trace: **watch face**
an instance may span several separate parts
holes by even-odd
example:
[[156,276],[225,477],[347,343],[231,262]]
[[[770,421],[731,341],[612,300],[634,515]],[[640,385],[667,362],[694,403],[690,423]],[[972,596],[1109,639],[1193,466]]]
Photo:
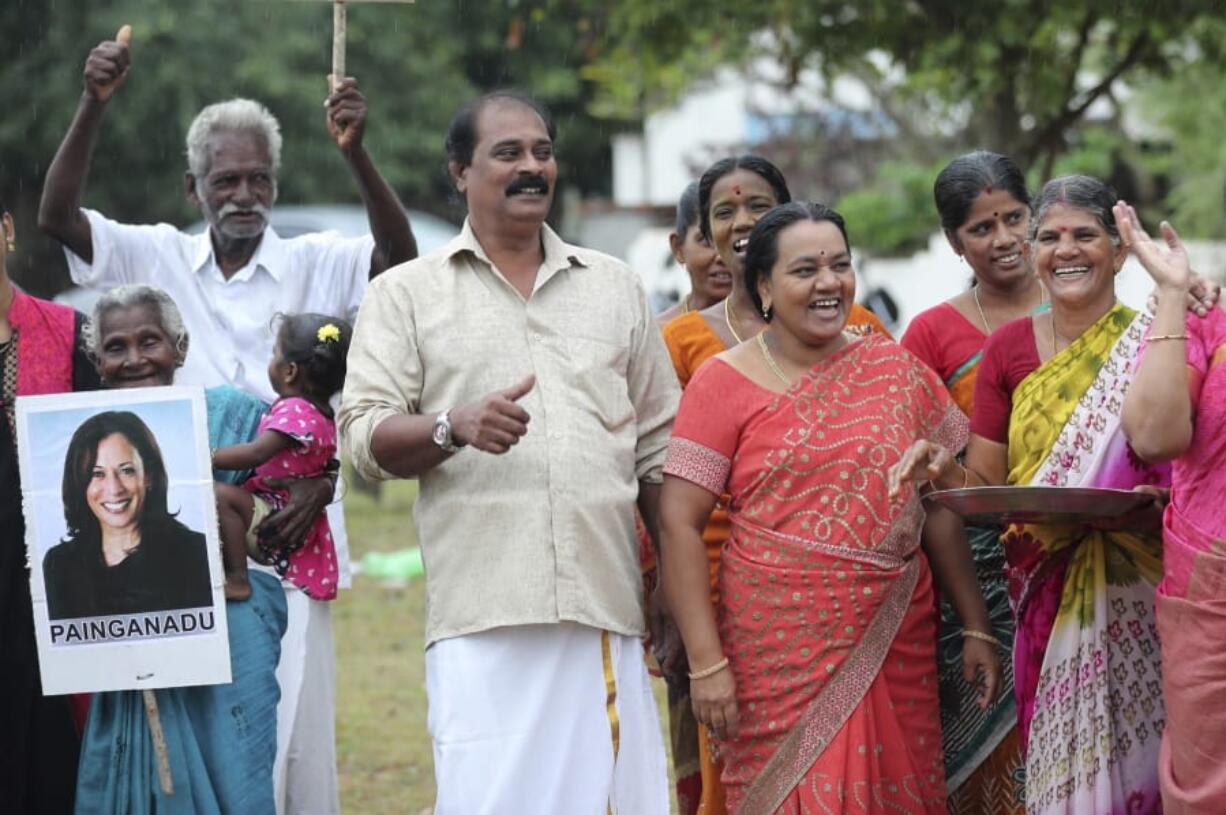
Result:
[[438,422],[433,426],[432,437],[434,442],[441,447],[447,444],[449,435],[447,426],[443,422]]

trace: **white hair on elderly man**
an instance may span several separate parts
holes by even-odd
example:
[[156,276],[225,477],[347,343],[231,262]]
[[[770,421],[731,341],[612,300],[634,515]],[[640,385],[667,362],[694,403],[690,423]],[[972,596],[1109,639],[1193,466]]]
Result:
[[221,132],[246,131],[259,133],[267,146],[274,176],[279,169],[282,139],[278,120],[263,104],[249,99],[235,98],[207,106],[198,113],[189,128],[186,139],[186,151],[189,169],[198,181],[208,174],[211,157],[209,147],[214,134]]

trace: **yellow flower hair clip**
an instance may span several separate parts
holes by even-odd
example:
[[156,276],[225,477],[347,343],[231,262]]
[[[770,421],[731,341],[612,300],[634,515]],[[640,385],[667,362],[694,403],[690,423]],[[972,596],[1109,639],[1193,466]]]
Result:
[[332,323],[327,323],[319,328],[317,332],[317,340],[322,343],[331,342],[339,342],[341,335],[340,327]]

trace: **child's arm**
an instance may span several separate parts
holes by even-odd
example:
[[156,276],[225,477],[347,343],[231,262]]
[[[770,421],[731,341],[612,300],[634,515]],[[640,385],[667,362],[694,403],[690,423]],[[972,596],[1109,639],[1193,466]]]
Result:
[[212,461],[214,469],[237,471],[253,469],[265,463],[281,451],[296,443],[290,436],[274,430],[266,430],[258,435],[256,439],[251,442],[215,449],[212,454]]

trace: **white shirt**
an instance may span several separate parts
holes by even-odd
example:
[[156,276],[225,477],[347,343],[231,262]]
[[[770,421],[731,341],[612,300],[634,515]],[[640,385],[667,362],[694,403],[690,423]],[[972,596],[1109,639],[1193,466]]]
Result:
[[[189,349],[184,367],[176,375],[175,384],[231,385],[271,403],[276,397],[266,374],[276,341],[271,321],[279,313],[314,312],[337,316],[353,322],[368,282],[374,237],[345,238],[335,232],[314,233],[282,240],[270,226],[250,262],[227,280],[217,265],[209,233],[189,235],[168,224],[144,225],[120,224],[95,211],[84,208],[92,229],[93,263],[88,263],[65,247],[70,276],[79,285],[103,291],[125,284],[148,284],[165,290],[178,306],[189,334]],[[350,585],[349,553],[340,502],[333,502],[328,511],[341,572],[340,587]]]
[[91,289],[106,290],[123,284],[142,283],[164,289],[178,305],[191,339],[185,366],[176,374],[176,384],[198,384],[209,387],[228,383],[271,403],[276,397],[266,375],[276,339],[271,324],[277,313],[315,312],[341,317],[353,323],[367,285],[374,240],[370,235],[347,239],[334,232],[313,233],[282,240],[270,226],[250,262],[227,280],[217,265],[208,231],[192,236],[168,224],[130,225],[117,223],[92,210],[85,209],[92,230],[93,264],[64,249],[73,282]]

